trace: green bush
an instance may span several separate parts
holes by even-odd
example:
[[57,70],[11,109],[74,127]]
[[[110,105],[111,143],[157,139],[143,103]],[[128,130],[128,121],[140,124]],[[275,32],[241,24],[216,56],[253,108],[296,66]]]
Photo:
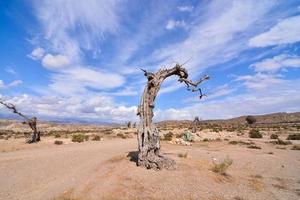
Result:
[[194,137],[190,132],[186,131],[185,131],[183,135],[183,140],[189,142],[193,142],[194,141]]
[[252,138],[262,138],[262,134],[257,130],[253,129],[249,131],[249,137]]
[[84,141],[86,137],[84,134],[79,133],[77,134],[72,135],[72,142],[78,142],[79,143],[84,142]]
[[271,134],[270,139],[278,139],[278,135],[274,134]]
[[253,116],[247,116],[246,119],[245,119],[248,124],[254,124],[256,122],[256,118]]
[[287,140],[300,140],[300,134],[289,134],[287,138]]

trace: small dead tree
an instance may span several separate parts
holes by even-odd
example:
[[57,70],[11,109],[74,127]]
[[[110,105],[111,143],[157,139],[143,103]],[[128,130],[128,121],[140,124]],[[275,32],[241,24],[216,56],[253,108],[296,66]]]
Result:
[[197,132],[197,128],[200,122],[199,117],[195,117],[194,121],[191,123],[190,128],[192,129],[192,133],[196,133]]
[[188,79],[188,73],[186,69],[181,66],[183,65],[176,64],[173,68],[167,69],[160,69],[157,73],[152,73],[142,69],[144,73],[148,80],[147,84],[145,87],[137,113],[140,117],[140,121],[138,133],[138,151],[139,149],[137,165],[146,167],[148,169],[154,169],[159,170],[164,168],[167,169],[171,169],[175,167],[175,161],[162,155],[160,152],[160,148],[159,133],[157,128],[152,122],[153,115],[154,103],[156,97],[164,80],[169,77],[175,75],[179,77],[178,81],[181,83],[185,83],[187,87],[187,90],[194,92],[199,91],[199,98],[201,99],[204,95],[201,90],[198,86],[200,84],[205,80],[210,79],[207,75],[202,78],[197,82],[193,82]]
[[17,114],[23,118],[25,119],[25,121],[21,123],[25,124],[29,125],[29,126],[33,131],[33,133],[31,137],[26,140],[26,143],[32,143],[39,142],[40,140],[40,133],[37,129],[37,119],[36,117],[30,118],[24,115],[18,111],[17,112],[16,106],[10,103],[6,103],[2,101],[0,101],[0,104],[4,105],[7,108],[13,111],[13,113]]

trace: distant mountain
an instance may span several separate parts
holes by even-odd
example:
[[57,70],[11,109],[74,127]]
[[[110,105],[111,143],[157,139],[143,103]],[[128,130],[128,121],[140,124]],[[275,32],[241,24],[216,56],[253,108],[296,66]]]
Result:
[[[252,115],[257,119],[256,124],[267,124],[288,123],[299,123],[300,121],[300,112],[290,113],[280,112],[282,113],[276,113],[261,115]],[[202,123],[217,124],[233,124],[231,125],[238,124],[245,124],[247,120],[245,120],[248,115],[244,116],[242,116],[234,118],[229,119],[203,120],[199,121]],[[193,120],[168,120],[166,121],[162,121],[157,123],[158,126],[174,126],[175,124],[178,126],[185,126],[189,125],[192,121]]]

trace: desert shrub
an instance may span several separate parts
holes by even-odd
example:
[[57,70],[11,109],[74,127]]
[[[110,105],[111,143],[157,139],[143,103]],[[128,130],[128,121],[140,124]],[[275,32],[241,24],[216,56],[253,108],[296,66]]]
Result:
[[185,131],[183,135],[183,137],[184,141],[191,142],[195,141],[194,140],[194,136],[190,133],[191,132]]
[[262,148],[254,144],[249,145],[247,148],[254,149],[260,149]]
[[84,137],[85,141],[88,141],[90,136],[89,135],[85,135]]
[[84,142],[85,138],[85,135],[80,133],[72,135],[72,142],[78,142],[79,143]]
[[203,141],[204,142],[208,142],[210,140],[208,138],[204,138]]
[[54,136],[56,138],[60,138],[62,136],[58,133],[55,133]]
[[300,134],[289,134],[287,138],[287,140],[300,140]]
[[262,134],[257,130],[253,129],[249,131],[249,137],[252,138],[262,138]]
[[56,140],[55,139],[54,144],[58,145],[62,145],[63,143],[63,141]]
[[232,165],[233,161],[233,160],[228,157],[225,158],[227,159],[225,159],[220,163],[213,163],[213,166],[212,171],[219,174],[224,175],[226,175],[226,172],[228,168]]
[[277,141],[271,141],[270,143],[278,145],[288,145],[293,144],[289,141],[284,141],[280,139],[275,140]]
[[173,135],[175,135],[171,132],[168,132],[168,133],[164,135],[164,140],[168,141],[172,141]]
[[276,134],[271,134],[270,139],[278,139],[278,135]]
[[177,156],[183,158],[187,158],[188,153],[187,152],[185,153],[180,153],[176,154],[179,155]]
[[293,150],[300,150],[300,145],[292,145],[294,146],[290,149]]
[[125,135],[122,133],[117,133],[117,137],[119,137],[123,139],[126,139],[127,138],[126,135]]
[[234,145],[238,144],[238,141],[230,141],[229,144]]
[[247,116],[245,119],[248,124],[254,124],[256,122],[256,118],[253,116]]
[[100,141],[101,139],[102,138],[98,135],[94,135],[92,138],[93,141]]

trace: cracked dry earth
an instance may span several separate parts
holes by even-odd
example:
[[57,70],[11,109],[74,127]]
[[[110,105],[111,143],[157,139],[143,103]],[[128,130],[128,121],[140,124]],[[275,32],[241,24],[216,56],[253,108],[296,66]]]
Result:
[[[54,145],[51,138],[44,139],[40,144],[24,145],[23,139],[5,140],[0,140],[0,199],[6,200],[11,199],[33,200],[38,199],[44,200],[49,199],[57,200],[78,199],[187,199],[209,199],[213,200],[238,199],[250,200],[259,199],[300,199],[300,151],[290,150],[290,144],[284,149],[277,149],[275,145],[266,143],[262,140],[252,140],[263,149],[250,149],[242,145],[229,145],[227,141],[202,142],[196,143],[189,147],[162,143],[162,151],[177,162],[177,169],[173,171],[164,170],[160,171],[147,170],[136,166],[134,161],[136,154],[137,143],[136,139],[117,139],[79,143],[71,143],[67,141],[64,145]],[[227,155],[234,161],[227,171],[226,176],[212,172],[212,160],[223,160]],[[178,157],[178,153],[187,153],[187,158]]]

